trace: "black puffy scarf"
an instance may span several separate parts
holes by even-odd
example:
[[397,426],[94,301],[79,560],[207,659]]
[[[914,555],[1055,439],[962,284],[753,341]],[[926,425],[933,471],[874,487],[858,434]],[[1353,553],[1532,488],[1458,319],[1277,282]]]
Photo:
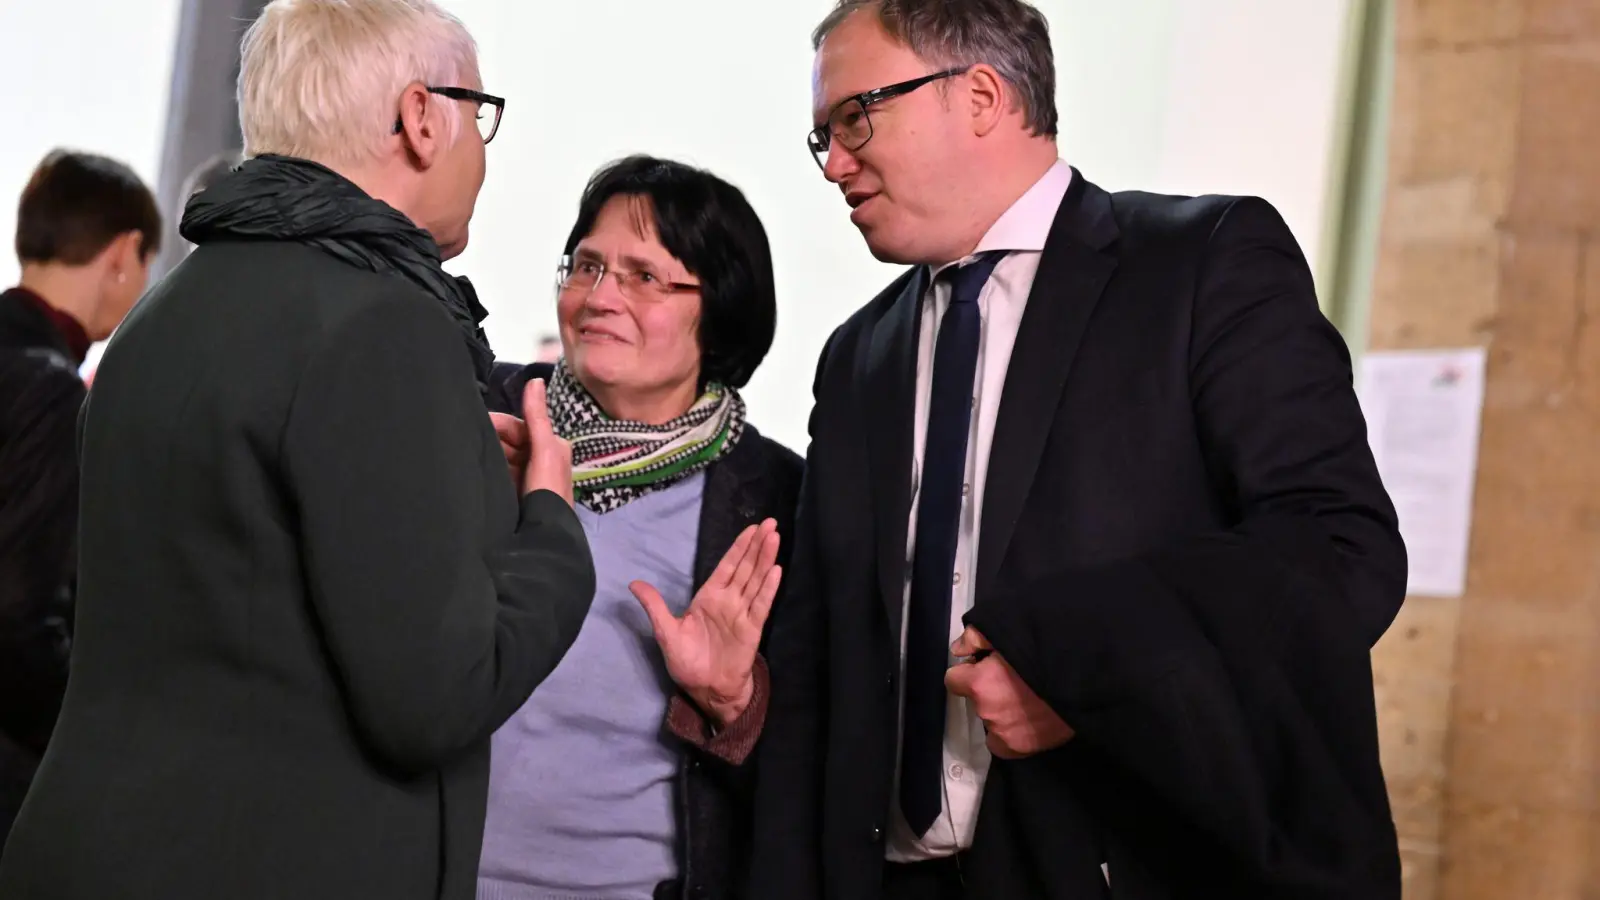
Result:
[[373,198],[343,176],[317,163],[293,157],[263,155],[248,160],[188,202],[179,229],[184,238],[198,245],[217,240],[256,240],[293,241],[316,247],[357,268],[402,276],[441,302],[456,322],[471,354],[481,391],[486,388],[495,358],[480,323],[487,315],[468,279],[450,275],[441,268],[440,250],[433,237],[393,207]]

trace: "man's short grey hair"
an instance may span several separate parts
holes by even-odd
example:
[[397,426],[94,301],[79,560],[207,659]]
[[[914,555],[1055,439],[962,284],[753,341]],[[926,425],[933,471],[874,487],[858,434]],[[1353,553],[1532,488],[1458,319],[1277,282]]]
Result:
[[[242,38],[238,98],[244,154],[249,157],[270,153],[301,157],[327,164],[361,164],[378,157],[392,137],[402,91],[413,81],[432,86],[462,86],[463,79],[478,77],[477,46],[461,21],[431,0],[270,0]],[[439,99],[451,143],[462,133],[459,103]]]
[[984,63],[993,67],[1012,89],[1033,135],[1055,137],[1058,130],[1055,69],[1047,22],[1043,14],[1023,0],[841,0],[812,33],[813,50],[819,50],[826,36],[857,11],[873,10],[888,33],[934,67],[944,69]]

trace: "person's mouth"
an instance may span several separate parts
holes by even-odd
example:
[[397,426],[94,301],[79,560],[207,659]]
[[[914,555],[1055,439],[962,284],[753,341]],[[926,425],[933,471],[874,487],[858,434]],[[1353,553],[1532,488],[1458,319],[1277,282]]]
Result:
[[858,191],[853,191],[846,194],[845,200],[852,210],[850,218],[853,223],[859,226],[864,216],[878,195],[876,192]]
[[626,343],[621,337],[614,332],[599,326],[587,325],[579,328],[578,333],[580,340],[590,343]]

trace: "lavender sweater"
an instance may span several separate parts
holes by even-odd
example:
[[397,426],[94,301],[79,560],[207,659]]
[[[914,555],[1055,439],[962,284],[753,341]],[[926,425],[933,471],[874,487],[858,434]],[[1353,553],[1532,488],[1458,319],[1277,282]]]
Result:
[[649,900],[657,883],[677,877],[674,787],[681,752],[662,726],[672,688],[646,616],[626,586],[636,578],[651,582],[679,615],[688,606],[704,481],[703,473],[602,515],[580,507],[578,512],[593,554],[598,581],[595,599],[578,638],[559,666],[493,738],[491,780],[477,895],[480,900]]

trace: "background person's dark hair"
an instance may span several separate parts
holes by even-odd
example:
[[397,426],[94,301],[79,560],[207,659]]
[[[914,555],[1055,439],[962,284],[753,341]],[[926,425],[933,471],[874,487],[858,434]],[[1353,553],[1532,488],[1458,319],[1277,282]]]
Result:
[[848,17],[860,10],[874,10],[887,33],[939,70],[984,63],[993,67],[1015,92],[1030,130],[1035,136],[1057,136],[1056,74],[1047,21],[1037,9],[1022,0],[840,0],[812,33],[813,50],[819,49],[824,39]]
[[770,246],[762,222],[739,189],[709,172],[678,162],[646,156],[630,156],[603,167],[591,178],[582,196],[578,216],[563,250],[569,255],[591,231],[602,207],[614,196],[634,196],[647,199],[656,232],[663,246],[701,281],[701,305],[699,328],[702,384],[713,381],[735,388],[746,385],[772,346],[776,324],[776,298]]
[[141,256],[148,261],[158,252],[161,239],[161,219],[153,193],[127,165],[103,156],[57,149],[48,154],[36,168],[22,194],[18,206],[15,251],[22,264],[56,263],[75,266],[89,263],[117,237],[128,232],[139,232]]

